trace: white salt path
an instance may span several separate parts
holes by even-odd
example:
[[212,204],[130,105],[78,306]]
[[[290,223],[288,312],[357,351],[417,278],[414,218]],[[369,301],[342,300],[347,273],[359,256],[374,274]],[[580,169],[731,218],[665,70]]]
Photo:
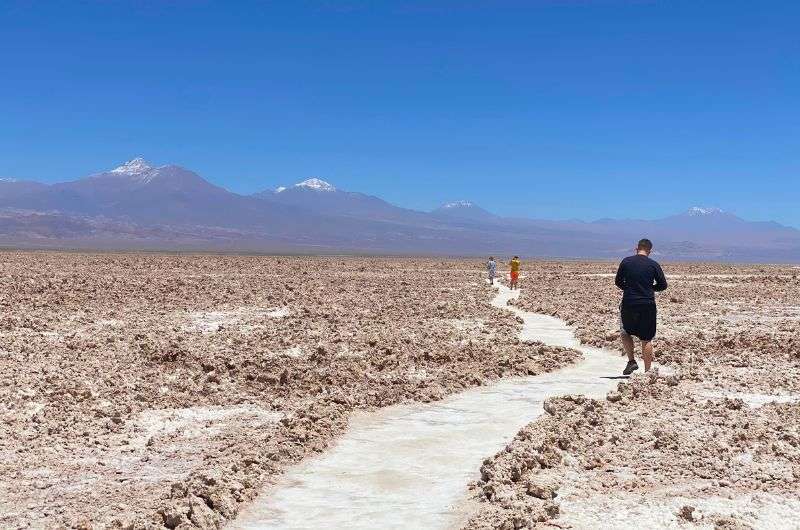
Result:
[[549,345],[576,348],[584,354],[584,361],[559,371],[532,377],[508,379],[453,395],[436,403],[393,406],[374,412],[353,415],[349,428],[333,448],[321,456],[307,460],[287,472],[278,484],[266,491],[231,524],[231,528],[246,529],[438,529],[450,528],[464,521],[468,482],[477,479],[481,461],[502,449],[522,427],[542,414],[544,400],[555,395],[574,394],[602,397],[619,382],[612,378],[618,376],[625,363],[618,354],[579,345],[572,331],[564,322],[552,317],[523,311],[506,303],[520,293],[499,285],[499,292],[492,305],[510,310],[524,321],[521,339],[539,341]]

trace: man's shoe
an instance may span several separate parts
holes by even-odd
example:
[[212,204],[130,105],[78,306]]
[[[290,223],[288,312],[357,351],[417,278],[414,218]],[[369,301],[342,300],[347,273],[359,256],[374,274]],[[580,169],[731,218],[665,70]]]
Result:
[[623,375],[630,375],[631,373],[639,368],[638,365],[635,360],[633,361],[629,361],[626,366],[623,372]]

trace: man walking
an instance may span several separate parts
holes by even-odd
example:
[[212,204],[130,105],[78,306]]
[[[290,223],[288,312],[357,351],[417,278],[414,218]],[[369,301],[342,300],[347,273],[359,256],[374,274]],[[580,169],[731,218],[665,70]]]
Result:
[[492,286],[496,273],[496,269],[497,265],[495,260],[492,255],[487,263],[487,268],[489,281]]
[[656,333],[657,312],[654,291],[664,291],[668,286],[662,269],[658,263],[649,257],[652,250],[652,242],[648,239],[641,239],[638,244],[635,255],[624,258],[620,264],[615,279],[616,286],[624,291],[620,307],[621,325],[621,338],[628,361],[622,375],[629,375],[638,368],[634,355],[634,336],[640,339],[645,367],[645,371],[649,371],[651,367],[653,350],[651,342]]
[[520,260],[518,256],[514,256],[510,263],[510,290],[518,289],[518,284],[520,265]]

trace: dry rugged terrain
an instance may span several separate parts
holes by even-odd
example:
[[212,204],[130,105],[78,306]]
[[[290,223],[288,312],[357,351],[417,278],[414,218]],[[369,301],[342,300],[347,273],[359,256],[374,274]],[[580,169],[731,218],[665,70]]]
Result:
[[[518,341],[520,324],[507,312],[489,305],[494,292],[485,284],[482,262],[470,260],[5,252],[0,257],[3,270],[0,359],[0,528],[215,528],[222,525],[288,466],[325,449],[346,427],[350,412],[411,400],[428,401],[502,377],[539,374],[579,360],[578,352]],[[635,509],[653,510],[654,526],[674,523],[733,529],[766,525],[765,509],[786,527],[798,526],[800,478],[800,403],[800,354],[798,350],[800,269],[788,267],[664,264],[671,288],[660,297],[660,330],[656,345],[660,375],[636,375],[601,402],[573,395],[549,400],[544,417],[528,426],[499,455],[488,456],[472,489],[478,507],[469,528],[585,527]],[[525,262],[519,307],[567,319],[583,342],[617,350],[618,330],[613,262]]]
[[[663,264],[671,287],[659,297],[659,334],[655,341],[659,373],[636,374],[601,401],[575,396],[554,397],[545,404],[546,416],[524,428],[505,450],[483,462],[480,480],[472,486],[480,507],[467,528],[543,528],[624,527],[627,516],[646,516],[653,526],[692,526],[725,529],[766,528],[800,528],[800,295],[799,268],[786,266],[668,265]],[[618,293],[613,284],[614,263],[529,263],[521,297],[515,303],[526,310],[551,314],[573,323],[582,342],[618,350]]]
[[3,269],[0,326],[0,528],[161,528],[215,528],[235,516],[240,507],[290,464],[321,450],[346,427],[350,411],[412,400],[429,401],[504,376],[542,373],[578,359],[578,353],[518,341],[519,323],[489,303],[492,293],[483,280],[482,266],[479,262],[414,259],[205,256],[5,252],[0,257]]

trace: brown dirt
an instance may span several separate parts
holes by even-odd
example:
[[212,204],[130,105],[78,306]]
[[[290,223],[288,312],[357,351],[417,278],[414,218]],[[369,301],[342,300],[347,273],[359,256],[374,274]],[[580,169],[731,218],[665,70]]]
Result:
[[281,258],[267,257],[9,252],[2,254],[0,334],[0,527],[149,528],[217,528],[285,467],[325,448],[346,426],[350,411],[412,400],[427,401],[501,377],[544,372],[575,360],[578,353],[518,341],[519,324],[491,305],[480,262],[420,259]]

